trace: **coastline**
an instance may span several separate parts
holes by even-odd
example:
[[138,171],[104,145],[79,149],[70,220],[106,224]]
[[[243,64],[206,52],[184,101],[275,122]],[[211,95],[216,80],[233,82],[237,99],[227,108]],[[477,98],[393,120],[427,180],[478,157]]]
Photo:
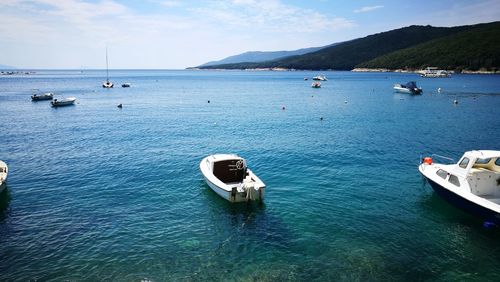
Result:
[[[425,70],[424,69],[420,70],[401,69],[397,69],[375,68],[355,68],[350,71],[353,72],[385,72],[406,73],[417,73],[419,74],[424,72]],[[461,72],[457,72],[453,70],[444,70],[450,73],[459,74],[500,74],[500,70],[496,71],[491,71],[483,69],[481,69],[476,71],[468,70],[462,70]]]

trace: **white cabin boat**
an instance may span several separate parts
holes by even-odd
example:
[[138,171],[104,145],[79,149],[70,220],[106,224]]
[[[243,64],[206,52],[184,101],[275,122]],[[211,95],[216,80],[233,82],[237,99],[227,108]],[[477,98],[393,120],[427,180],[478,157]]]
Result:
[[313,88],[321,88],[321,83],[319,82],[313,82],[311,86]]
[[434,67],[429,67],[420,73],[422,77],[435,78],[447,78],[451,77],[451,75],[448,71],[444,70],[440,70]]
[[457,164],[446,164],[434,163],[432,157],[427,157],[423,159],[423,163],[419,165],[419,171],[424,176],[436,193],[458,207],[485,220],[492,222],[497,225],[500,225],[500,151],[486,150],[465,152]]
[[8,173],[8,167],[6,163],[0,160],[0,193],[5,189]]
[[327,81],[327,80],[326,76],[322,75],[317,76],[313,77],[313,80],[322,81]]
[[408,94],[420,94],[422,93],[422,89],[418,87],[417,86],[415,81],[411,81],[405,84],[395,84],[393,88],[396,92]]
[[48,93],[37,94],[33,94],[31,97],[32,101],[48,100],[52,100],[54,95],[53,93],[47,92]]
[[73,105],[76,100],[76,98],[74,97],[70,97],[68,98],[58,99],[54,99],[51,103],[53,107],[67,106],[72,105]]
[[251,170],[247,168],[246,161],[242,158],[234,154],[216,154],[205,157],[200,163],[200,169],[209,187],[220,196],[230,202],[262,201],[264,197],[265,185]]

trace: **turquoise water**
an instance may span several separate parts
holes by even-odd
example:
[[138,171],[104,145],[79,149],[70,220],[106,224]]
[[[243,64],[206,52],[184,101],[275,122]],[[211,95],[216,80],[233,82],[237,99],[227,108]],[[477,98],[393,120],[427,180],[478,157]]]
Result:
[[[110,76],[116,86],[130,81],[132,88],[102,89],[103,71],[41,71],[29,76],[0,76],[0,158],[10,165],[8,188],[0,195],[0,281],[112,280],[116,281],[211,280],[439,280],[500,280],[500,230],[484,230],[481,221],[451,206],[434,194],[429,186],[425,186],[416,168],[421,154],[437,153],[458,159],[464,151],[475,149],[500,149],[500,76],[456,75],[449,79],[424,79],[413,74],[324,72],[329,79],[320,89],[312,89],[304,78],[319,74],[312,72],[167,71],[111,71]],[[204,182],[199,170],[199,162],[206,154],[234,152],[245,158],[251,168],[267,185],[264,205],[232,205],[217,196]],[[54,92],[60,97],[76,96],[79,100],[76,106],[52,109],[47,102],[30,102],[31,88]],[[413,96],[392,93],[392,84],[415,80],[424,90],[424,96]]]

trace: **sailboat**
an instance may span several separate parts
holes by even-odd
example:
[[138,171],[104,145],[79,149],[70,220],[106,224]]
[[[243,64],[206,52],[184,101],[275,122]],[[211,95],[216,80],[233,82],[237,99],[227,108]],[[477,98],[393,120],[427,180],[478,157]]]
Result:
[[113,83],[109,81],[108,66],[108,58],[107,47],[106,50],[106,82],[103,82],[102,87],[105,88],[113,88]]

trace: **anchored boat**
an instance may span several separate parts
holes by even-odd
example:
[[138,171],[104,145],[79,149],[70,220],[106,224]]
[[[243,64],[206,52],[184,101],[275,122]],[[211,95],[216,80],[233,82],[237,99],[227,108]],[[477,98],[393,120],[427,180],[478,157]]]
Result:
[[51,103],[53,107],[67,106],[72,105],[73,105],[76,100],[76,98],[74,97],[68,97],[70,98],[58,99],[54,99]]
[[259,200],[262,201],[264,197],[265,185],[251,170],[247,168],[246,161],[242,158],[234,154],[216,154],[205,157],[200,163],[200,169],[209,187],[220,196],[230,202],[243,202]]
[[31,96],[32,101],[48,100],[52,100],[54,95],[54,94],[50,92],[46,92],[48,93],[40,93],[42,94],[36,93]]
[[8,173],[8,167],[6,163],[0,160],[0,193],[3,191],[6,185],[5,184],[7,179]]
[[415,81],[411,81],[405,84],[395,84],[393,88],[396,92],[410,94],[420,94],[422,93],[422,89],[418,87],[417,86]]
[[419,165],[419,171],[427,180],[436,193],[458,207],[470,213],[492,222],[500,226],[500,151],[486,150],[465,152],[457,164],[446,164],[434,163],[431,157],[424,158],[422,164]]

